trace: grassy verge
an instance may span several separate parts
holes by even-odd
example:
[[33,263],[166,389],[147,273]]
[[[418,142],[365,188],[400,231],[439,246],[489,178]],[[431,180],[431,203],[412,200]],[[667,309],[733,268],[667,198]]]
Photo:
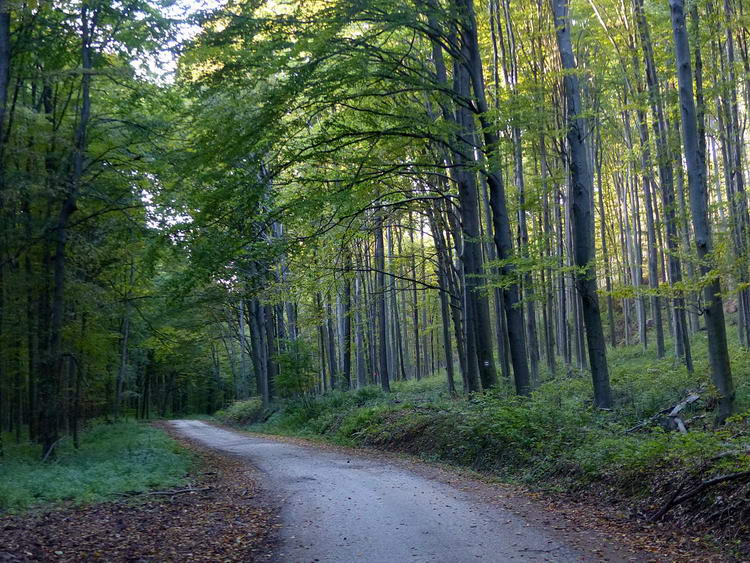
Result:
[[70,501],[77,503],[88,503],[111,499],[118,493],[145,491],[149,489],[174,486],[182,481],[192,462],[190,455],[160,429],[131,421],[126,421],[113,424],[99,424],[83,432],[79,451],[75,450],[69,440],[63,440],[58,447],[56,460],[44,463],[39,460],[39,447],[27,443],[15,444],[7,439],[5,457],[0,462],[0,512],[15,512],[42,505]]
[[[732,349],[738,412],[722,429],[712,428],[712,410],[716,398],[708,378],[705,335],[699,334],[694,338],[695,374],[690,374],[670,356],[661,360],[637,347],[613,350],[609,357],[616,408],[607,413],[593,408],[589,376],[562,371],[547,375],[530,398],[514,397],[510,382],[503,382],[497,390],[470,397],[452,398],[447,394],[443,377],[393,383],[394,393],[386,394],[374,387],[290,401],[275,406],[272,413],[264,412],[257,400],[234,404],[218,418],[260,432],[320,438],[340,444],[371,447],[420,455],[425,458],[465,466],[537,488],[587,492],[625,503],[641,515],[654,515],[679,486],[686,493],[710,478],[750,470],[750,354],[734,345]],[[670,517],[736,532],[747,526],[750,504],[747,478],[712,486],[669,512]],[[657,423],[629,432],[633,426],[681,400],[698,389],[702,398],[682,411],[683,420],[689,421],[689,434],[672,431]]]

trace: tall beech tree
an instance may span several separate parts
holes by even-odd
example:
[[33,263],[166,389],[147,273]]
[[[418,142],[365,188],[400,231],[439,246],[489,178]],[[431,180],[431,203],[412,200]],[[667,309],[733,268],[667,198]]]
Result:
[[573,227],[573,242],[576,267],[576,287],[581,299],[593,382],[595,403],[600,408],[611,408],[612,400],[606,356],[606,343],[602,326],[596,283],[593,201],[593,176],[590,169],[585,139],[587,129],[583,117],[579,81],[575,72],[577,67],[571,39],[568,0],[555,0],[554,11],[558,47],[563,69],[568,71],[564,77],[568,157],[570,173]]
[[683,145],[688,177],[688,184],[696,248],[701,265],[701,273],[705,278],[703,296],[705,302],[703,310],[706,320],[711,377],[720,394],[717,420],[720,424],[732,413],[734,406],[734,390],[727,341],[720,277],[712,272],[711,263],[713,248],[713,239],[708,217],[707,203],[708,197],[707,187],[699,150],[698,128],[689,45],[683,0],[670,0],[670,9],[674,41],[675,62],[679,87],[679,95]]

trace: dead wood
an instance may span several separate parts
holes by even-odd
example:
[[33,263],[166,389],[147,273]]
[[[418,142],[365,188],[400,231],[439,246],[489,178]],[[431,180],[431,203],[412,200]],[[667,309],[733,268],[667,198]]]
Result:
[[158,491],[129,492],[127,493],[117,493],[121,496],[171,496],[188,493],[192,493],[203,492],[211,490],[211,487],[203,487],[199,488],[190,488],[174,490]]
[[674,507],[702,493],[712,487],[719,484],[744,478],[750,478],[750,471],[743,471],[741,472],[723,475],[702,481],[697,485],[683,494],[679,494],[685,487],[685,482],[681,483],[679,487],[673,492],[662,507],[648,519],[651,521],[655,521],[661,518]]
[[698,401],[701,397],[702,389],[697,392],[691,393],[690,395],[678,403],[674,405],[661,410],[649,418],[626,430],[625,433],[630,433],[651,426],[661,418],[665,416],[671,421],[673,430],[675,428],[683,433],[687,433],[687,425],[678,415],[689,405]]

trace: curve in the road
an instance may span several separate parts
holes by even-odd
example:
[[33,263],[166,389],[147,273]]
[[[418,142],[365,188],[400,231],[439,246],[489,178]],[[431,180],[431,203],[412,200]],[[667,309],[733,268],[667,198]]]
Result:
[[363,456],[298,445],[224,430],[199,421],[182,420],[171,422],[179,432],[212,448],[245,458],[265,474],[264,489],[280,495],[282,525],[277,560],[292,563],[351,563],[357,561],[372,563],[430,562],[461,563],[465,562],[544,561],[582,561],[586,558],[544,530],[528,523],[515,514],[485,503],[467,493],[389,463]]

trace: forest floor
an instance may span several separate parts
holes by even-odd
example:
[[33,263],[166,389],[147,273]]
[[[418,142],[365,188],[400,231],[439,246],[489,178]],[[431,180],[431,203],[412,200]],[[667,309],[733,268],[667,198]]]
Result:
[[252,462],[264,472],[264,486],[273,489],[280,497],[282,526],[276,552],[278,562],[329,562],[458,561],[726,561],[730,560],[669,527],[634,522],[608,508],[549,494],[536,495],[520,487],[487,481],[472,473],[420,461],[410,456],[318,443],[296,438],[270,436],[227,430],[198,421],[175,421],[180,432],[218,450]]
[[422,461],[408,455],[229,430],[195,420],[156,424],[187,447],[198,459],[185,484],[172,489],[123,496],[122,500],[86,505],[72,505],[0,517],[0,562],[41,561],[193,562],[273,561],[283,563],[338,562],[463,561],[732,561],[710,549],[697,537],[689,537],[666,524],[643,524],[614,509],[602,498],[600,503],[547,492],[536,494],[523,487],[496,482],[470,471]]
[[165,491],[157,491],[123,496],[123,500],[80,506],[71,506],[0,517],[0,562],[52,561],[175,562],[203,562],[266,561],[271,558],[273,541],[277,527],[274,507],[260,488],[258,470],[246,462],[217,453],[176,433],[166,424],[159,424],[197,456],[198,462],[188,478],[188,485]]

